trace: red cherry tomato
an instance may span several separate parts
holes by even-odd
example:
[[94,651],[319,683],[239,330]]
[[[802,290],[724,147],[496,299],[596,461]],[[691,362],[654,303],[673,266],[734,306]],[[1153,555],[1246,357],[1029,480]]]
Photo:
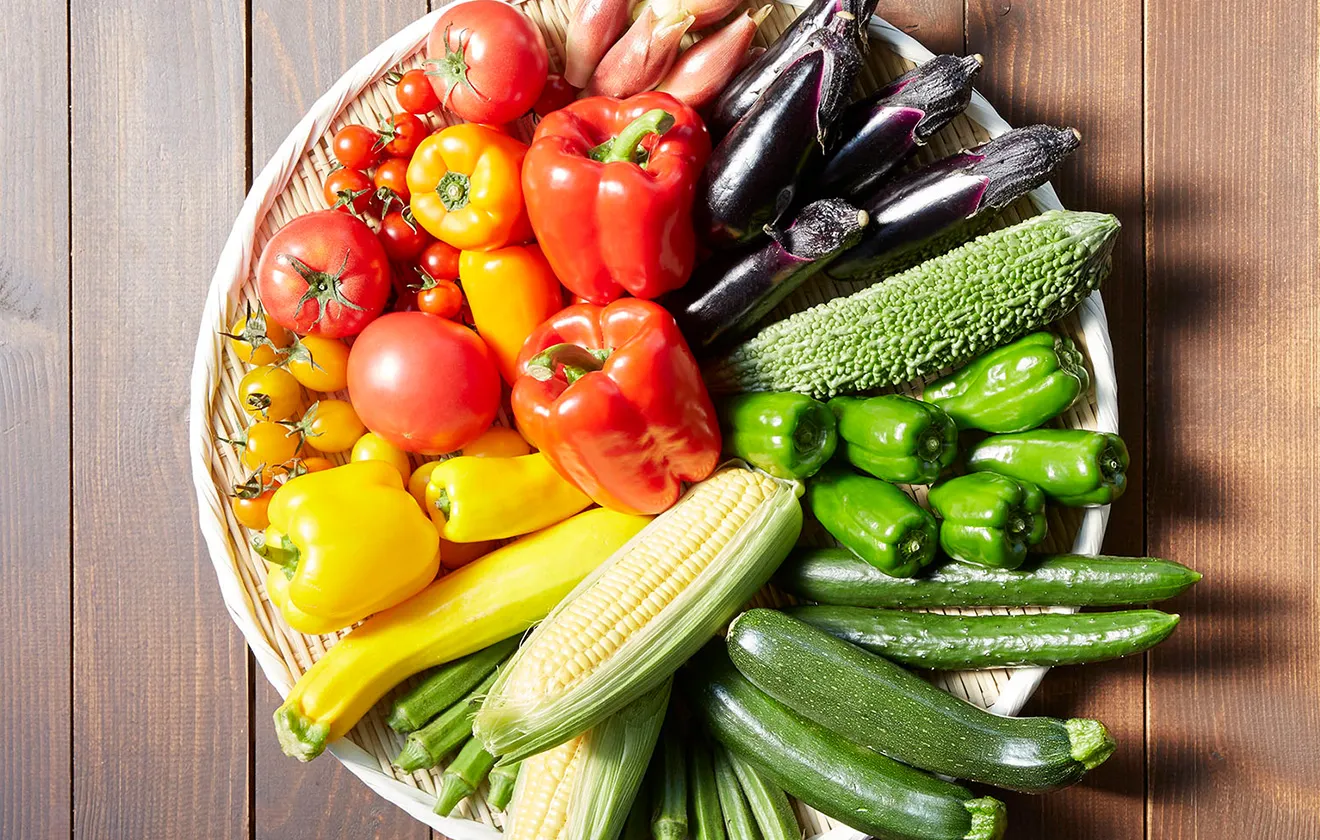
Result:
[[464,298],[462,291],[454,281],[445,279],[425,278],[417,294],[417,306],[420,311],[448,319],[453,319],[460,314],[463,308]]
[[404,112],[394,114],[381,124],[380,134],[384,152],[387,156],[409,159],[423,140],[430,134],[425,123],[416,115]]
[[350,208],[358,214],[364,214],[371,209],[374,196],[373,180],[359,170],[342,168],[329,173],[323,185],[324,198],[332,209],[346,211]]
[[419,257],[417,263],[418,267],[433,278],[454,280],[459,278],[459,263],[461,251],[445,242],[437,240],[425,248]]
[[436,240],[411,217],[411,213],[405,207],[405,211],[392,211],[385,214],[378,235],[390,260],[396,263],[412,263],[430,243]]
[[473,0],[448,7],[433,27],[427,44],[428,65],[427,76],[444,107],[470,122],[501,124],[509,122],[527,113],[536,102],[545,84],[548,67],[548,52],[539,30],[524,14],[513,6],[496,0]]
[[480,436],[492,423],[500,402],[501,380],[485,342],[471,330],[452,321],[417,311],[385,314],[370,324],[356,339],[350,353],[348,373],[350,399],[367,428],[408,452],[443,453],[458,449]]
[[393,299],[389,306],[389,310],[395,312],[418,311],[417,290],[416,278],[412,273],[396,266],[392,276]]
[[402,74],[395,83],[396,97],[402,110],[415,114],[423,114],[431,112],[439,107],[439,100],[423,69],[417,67]]
[[[376,199],[386,212],[392,209],[400,210],[408,205],[410,194],[406,181],[406,173],[409,161],[401,158],[390,158],[381,162],[375,171],[372,180],[376,190]],[[382,193],[388,189],[391,193]]]
[[346,168],[364,171],[374,165],[379,158],[379,134],[366,126],[354,124],[340,129],[334,136],[332,142],[332,150],[337,161]]
[[559,74],[550,74],[542,91],[533,108],[534,112],[539,116],[544,117],[550,113],[562,109],[575,100],[578,91]]

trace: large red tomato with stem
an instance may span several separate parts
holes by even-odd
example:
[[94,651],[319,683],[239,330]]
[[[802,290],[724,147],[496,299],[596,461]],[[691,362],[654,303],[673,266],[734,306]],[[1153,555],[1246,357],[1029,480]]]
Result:
[[473,0],[451,6],[437,21],[428,39],[427,74],[443,106],[469,122],[502,124],[516,119],[529,112],[541,94],[548,72],[548,52],[540,32],[527,16],[511,5],[497,0]]
[[406,451],[439,454],[459,449],[482,434],[493,421],[500,402],[501,380],[492,357],[483,340],[471,330],[452,321],[422,312],[394,312],[376,319],[358,336],[350,351],[348,374],[349,397],[366,428]]
[[257,290],[268,318],[297,334],[339,338],[356,335],[382,312],[389,296],[391,271],[384,247],[368,225],[347,213],[328,210],[298,216],[278,231],[267,243],[257,267]]

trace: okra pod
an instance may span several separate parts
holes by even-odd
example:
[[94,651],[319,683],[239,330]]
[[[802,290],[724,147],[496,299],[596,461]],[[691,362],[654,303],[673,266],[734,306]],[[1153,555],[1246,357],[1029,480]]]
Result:
[[503,811],[507,808],[513,793],[521,765],[521,761],[508,764],[497,765],[490,770],[489,777],[490,786],[487,800],[489,805],[496,810]]
[[495,759],[485,748],[479,739],[469,738],[455,759],[444,771],[434,812],[442,816],[449,816],[461,801],[474,793],[494,765]]
[[436,766],[447,755],[455,750],[472,736],[472,722],[481,700],[493,684],[499,670],[491,672],[469,695],[450,707],[425,726],[409,734],[406,742],[394,764],[407,773]]
[[691,804],[692,834],[693,840],[726,840],[727,836],[721,810],[721,802],[710,745],[697,742],[689,753],[689,775],[691,779]]
[[729,840],[759,840],[759,833],[741,787],[729,753],[723,746],[716,744],[712,754],[716,786],[725,827]]
[[671,719],[661,734],[662,748],[658,770],[653,777],[655,811],[652,820],[652,835],[655,840],[685,840],[688,830],[687,790],[688,786],[686,761],[680,732],[676,732]]
[[454,704],[493,671],[499,663],[509,656],[518,645],[520,637],[514,636],[482,650],[434,669],[423,681],[395,701],[386,722],[396,732],[407,733],[423,728],[430,719]]
[[787,795],[783,790],[767,780],[754,768],[736,755],[726,750],[726,754],[736,774],[742,790],[747,800],[763,840],[801,840],[802,831]]

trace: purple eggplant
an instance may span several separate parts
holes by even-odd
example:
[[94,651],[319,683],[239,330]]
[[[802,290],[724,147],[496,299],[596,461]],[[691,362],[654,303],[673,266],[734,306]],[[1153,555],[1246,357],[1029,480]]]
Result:
[[764,52],[751,62],[730,82],[716,102],[707,124],[714,138],[723,137],[749,111],[760,96],[805,50],[807,42],[815,32],[828,26],[836,15],[843,14],[848,23],[846,35],[856,44],[858,53],[864,55],[867,49],[867,26],[879,0],[813,0]]
[[721,252],[699,265],[687,284],[661,301],[674,315],[694,351],[718,350],[747,331],[795,288],[860,239],[868,221],[868,214],[840,199],[824,199],[805,206],[788,226],[769,228],[770,241]]
[[1079,145],[1080,134],[1074,129],[1036,125],[1012,130],[970,151],[961,152],[888,182],[859,204],[871,215],[871,223],[860,242],[832,262],[827,272],[833,279],[872,282],[885,278],[970,239],[986,230],[995,212],[1046,181],[1061,162]]
[[967,108],[971,97],[973,80],[981,66],[981,56],[961,57],[943,54],[908,72],[880,91],[847,107],[840,116],[832,135],[835,140],[817,179],[813,180],[813,194],[821,196],[836,196],[855,201],[870,194],[922,144]]
[[789,208],[797,175],[817,155],[823,153],[828,127],[840,113],[863,60],[855,42],[846,36],[849,22],[837,15],[829,27],[818,30],[810,37],[801,56],[788,67],[712,152],[697,190],[698,231],[712,244],[726,244],[759,236],[765,225]]

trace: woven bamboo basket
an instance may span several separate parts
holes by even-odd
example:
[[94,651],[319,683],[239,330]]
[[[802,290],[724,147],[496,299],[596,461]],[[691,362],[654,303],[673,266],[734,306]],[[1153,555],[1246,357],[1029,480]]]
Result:
[[[321,184],[331,165],[329,142],[333,132],[347,123],[372,123],[373,114],[396,111],[392,90],[381,80],[389,70],[420,66],[424,43],[438,12],[434,12],[399,32],[357,63],[305,115],[256,178],[220,256],[202,316],[191,386],[191,458],[202,530],[227,609],[242,632],[265,676],[284,696],[299,676],[345,633],[309,637],[290,629],[270,602],[264,587],[265,565],[249,548],[249,534],[235,521],[226,497],[228,488],[241,479],[241,468],[232,447],[217,444],[217,437],[233,438],[248,425],[236,394],[244,367],[220,333],[255,295],[254,268],[263,247],[273,233],[295,216],[324,208]],[[481,840],[498,836],[504,817],[486,806],[483,789],[462,805],[453,819],[431,814],[442,768],[407,775],[390,765],[403,740],[383,723],[389,696],[329,751],[371,788],[424,823],[457,840]],[[1054,329],[1072,336],[1087,355],[1093,376],[1090,396],[1061,419],[1065,426],[1117,432],[1117,399],[1111,347],[1103,305],[1098,292]],[[1002,714],[1015,714],[1038,685],[1046,668],[938,674],[935,680],[947,690]],[[878,17],[871,22],[872,49],[859,86],[868,92],[933,54]],[[920,152],[919,161],[932,160],[998,136],[1010,128],[978,93],[967,110]],[[1047,549],[1099,553],[1109,508],[1051,511]],[[563,44],[569,4],[564,0],[532,0],[520,6],[542,30],[551,53],[552,70],[562,66]],[[832,840],[858,840],[862,835],[800,805],[798,812],[807,838],[829,834]],[[1061,204],[1047,184],[1003,213],[1004,225]],[[793,311],[852,290],[822,280],[797,291],[779,310]],[[757,42],[769,43],[808,0],[781,1],[761,27]],[[775,593],[766,592],[757,601],[777,601]],[[432,115],[432,126],[442,125],[444,116]],[[919,393],[919,381],[901,390]],[[530,122],[519,128],[530,135]]]

